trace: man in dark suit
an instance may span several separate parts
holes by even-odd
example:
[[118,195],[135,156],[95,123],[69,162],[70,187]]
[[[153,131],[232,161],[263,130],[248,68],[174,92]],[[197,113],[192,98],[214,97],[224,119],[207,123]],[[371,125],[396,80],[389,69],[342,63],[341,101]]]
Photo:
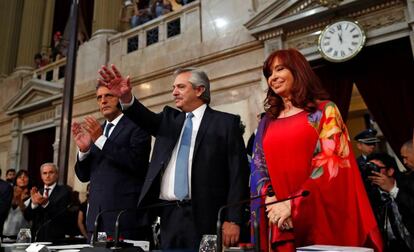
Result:
[[367,177],[371,182],[371,193],[368,194],[372,207],[377,219],[378,225],[381,229],[386,247],[386,251],[413,251],[414,247],[414,231],[413,227],[414,219],[412,212],[414,198],[413,191],[413,177],[409,174],[401,174],[398,169],[397,165],[394,158],[385,153],[373,153],[367,157],[367,171],[371,174]]
[[65,235],[67,226],[66,222],[67,211],[70,204],[71,196],[71,189],[65,185],[57,185],[58,175],[58,170],[56,165],[52,163],[45,163],[40,168],[41,178],[45,186],[39,190],[35,187],[32,188],[30,202],[24,212],[25,219],[32,221],[32,226],[31,228],[33,241],[48,241],[57,242],[63,239]]
[[6,172],[6,181],[10,183],[10,185],[12,185],[13,187],[16,175],[16,170],[11,168],[12,169],[8,169]]
[[[3,180],[0,178],[0,237],[2,237],[3,231],[3,225],[8,215],[11,205],[13,194],[13,189],[11,185],[7,182]],[[0,176],[1,178],[1,168],[0,170]]]
[[[217,212],[221,206],[237,202],[248,197],[248,174],[247,157],[240,129],[240,118],[234,115],[213,110],[208,105],[210,101],[210,85],[208,77],[204,72],[193,69],[180,69],[175,72],[175,79],[172,92],[176,106],[182,111],[166,106],[161,113],[157,114],[149,110],[137,100],[133,98],[129,77],[124,79],[113,65],[111,70],[105,67],[100,70],[102,78],[100,83],[106,83],[114,93],[118,95],[126,115],[156,138],[149,170],[145,180],[139,202],[141,206],[147,205],[158,199],[169,206],[163,207],[160,212],[161,220],[161,249],[183,248],[188,249],[197,249],[203,234],[214,234],[216,230]],[[238,242],[240,233],[240,226],[243,222],[243,206],[230,207],[223,216],[224,220],[222,229],[224,245],[233,245]]]
[[[151,144],[150,135],[143,130],[122,114],[118,103],[118,99],[107,87],[97,85],[96,96],[100,111],[107,121],[102,126],[96,119],[91,116],[86,117],[84,125],[74,122],[72,128],[73,137],[79,149],[78,158],[75,168],[76,174],[80,181],[85,182],[90,181],[89,202],[89,207],[86,218],[87,230],[90,235],[94,231],[94,220],[100,211],[109,211],[101,216],[100,229],[109,235],[113,235],[116,218],[119,210],[136,208],[144,179],[147,171]],[[152,240],[151,220],[144,218],[138,218],[143,216],[142,212],[128,211],[120,219],[121,237],[138,240]]]

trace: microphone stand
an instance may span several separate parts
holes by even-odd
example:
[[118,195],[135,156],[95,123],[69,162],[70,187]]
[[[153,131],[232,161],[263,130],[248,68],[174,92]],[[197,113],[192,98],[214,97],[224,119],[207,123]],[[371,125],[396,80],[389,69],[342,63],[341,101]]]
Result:
[[221,228],[222,226],[221,219],[222,215],[222,211],[227,208],[243,204],[248,203],[252,200],[267,196],[270,193],[266,193],[266,194],[257,195],[249,198],[249,199],[242,200],[237,202],[226,205],[223,206],[219,208],[218,214],[216,227],[217,243],[217,251],[221,252],[222,250],[222,232]]
[[95,219],[94,226],[94,231],[92,237],[92,246],[95,246],[97,243],[97,238],[99,225],[99,221],[102,214],[106,213],[115,212],[119,212],[123,210],[121,209],[117,209],[111,210],[107,209],[98,213]]
[[123,209],[125,210],[120,211],[118,215],[117,216],[115,224],[114,239],[114,247],[110,248],[113,249],[118,249],[122,247],[119,247],[119,220],[122,214],[127,211],[132,210],[134,209]]
[[64,208],[65,209],[60,210],[57,214],[47,220],[40,225],[35,233],[34,240],[34,242],[37,242],[38,235],[41,229],[42,229],[46,226],[47,226],[54,220],[61,215],[69,210],[73,205],[72,203],[68,205]]
[[132,211],[136,211],[134,212],[146,210],[154,208],[162,207],[166,206],[175,205],[177,204],[174,202],[160,202],[162,203],[157,203],[150,205],[145,206],[137,208],[131,208],[120,210],[117,216],[115,224],[114,237],[114,246],[110,249],[118,249],[123,248],[121,247],[126,245],[125,244],[124,242],[120,243],[119,238],[120,234],[119,230],[120,228],[120,224],[119,222],[122,215],[127,212]]

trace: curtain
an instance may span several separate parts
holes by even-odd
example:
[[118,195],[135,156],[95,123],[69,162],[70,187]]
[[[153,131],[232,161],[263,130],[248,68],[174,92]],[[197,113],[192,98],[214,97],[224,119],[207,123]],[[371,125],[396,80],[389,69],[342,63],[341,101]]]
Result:
[[328,93],[330,98],[338,107],[342,116],[344,121],[346,121],[348,114],[351,99],[353,84],[352,74],[350,70],[352,63],[347,62],[343,63],[332,63],[324,60],[322,61],[318,61],[313,63],[313,69],[320,79],[323,87]]
[[408,37],[400,39],[378,45],[364,48],[359,55],[354,67],[355,83],[369,110],[381,129],[385,138],[390,144],[395,153],[399,155],[401,145],[406,141],[413,137],[414,117],[414,68],[413,53]]

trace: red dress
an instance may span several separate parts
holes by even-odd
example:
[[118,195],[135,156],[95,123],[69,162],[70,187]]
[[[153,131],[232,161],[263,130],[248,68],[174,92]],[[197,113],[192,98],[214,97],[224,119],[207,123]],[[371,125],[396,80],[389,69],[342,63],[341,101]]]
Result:
[[[324,102],[319,105],[319,110],[313,114],[304,111],[292,116],[268,121],[266,129],[263,133],[262,142],[265,165],[269,180],[262,185],[257,184],[257,190],[262,192],[271,184],[278,199],[280,199],[299,194],[305,190],[311,191],[309,196],[295,199],[291,201],[291,215],[293,223],[293,230],[287,231],[280,231],[276,225],[271,225],[269,232],[271,244],[279,251],[295,251],[295,247],[317,244],[351,246],[361,246],[372,247],[378,251],[382,250],[381,236],[378,228],[360,176],[354,156],[350,147],[349,135],[336,107],[332,102]],[[266,215],[262,214],[261,224],[268,223]],[[261,148],[260,144],[256,144],[257,148]],[[262,178],[257,181],[266,181]],[[266,172],[260,174],[267,176]]]

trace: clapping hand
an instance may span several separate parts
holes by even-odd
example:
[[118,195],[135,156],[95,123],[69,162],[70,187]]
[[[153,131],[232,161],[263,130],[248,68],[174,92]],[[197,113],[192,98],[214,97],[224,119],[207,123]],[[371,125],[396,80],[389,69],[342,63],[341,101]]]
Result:
[[132,88],[130,82],[130,76],[123,77],[115,66],[116,65],[111,65],[111,69],[107,68],[106,66],[102,66],[100,70],[98,71],[102,79],[98,79],[99,83],[108,87],[115,95],[119,97],[122,103],[130,103],[133,97],[132,94]]
[[32,203],[40,205],[43,205],[47,203],[48,202],[48,198],[46,197],[44,197],[39,193],[37,188],[35,187],[34,186],[31,190],[31,197]]
[[84,128],[90,136],[93,142],[94,142],[103,134],[103,130],[100,123],[97,120],[97,119],[92,116],[86,116],[85,119],[85,123]]
[[73,122],[72,125],[72,134],[74,138],[76,144],[81,152],[86,152],[89,150],[91,143],[91,138],[90,134],[83,129],[81,124],[77,122]]

